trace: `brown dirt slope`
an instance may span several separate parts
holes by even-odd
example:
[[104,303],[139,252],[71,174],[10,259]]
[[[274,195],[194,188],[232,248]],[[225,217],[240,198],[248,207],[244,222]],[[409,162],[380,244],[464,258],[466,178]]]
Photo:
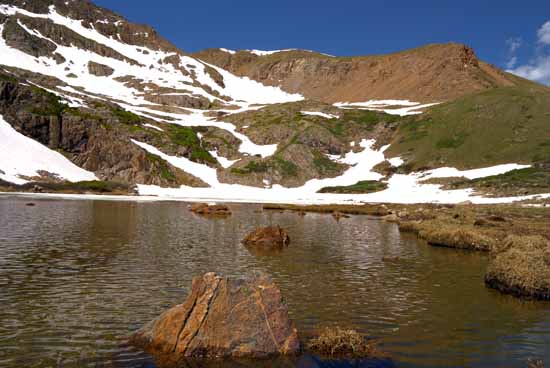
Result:
[[268,85],[279,85],[288,92],[301,93],[307,98],[319,100],[329,103],[344,101],[359,102],[371,99],[408,99],[421,102],[448,101],[472,92],[481,91],[500,86],[512,86],[518,84],[518,78],[506,73],[491,65],[479,60],[472,49],[462,44],[450,43],[431,45],[386,55],[350,57],[332,57],[318,53],[296,50],[260,56],[244,51],[232,54],[216,49],[208,49],[195,54],[197,58],[219,66],[241,76],[247,76]]

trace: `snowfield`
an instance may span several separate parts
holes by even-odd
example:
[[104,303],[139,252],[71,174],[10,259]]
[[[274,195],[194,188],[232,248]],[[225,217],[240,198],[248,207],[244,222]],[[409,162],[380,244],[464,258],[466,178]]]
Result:
[[[471,179],[500,174],[513,170],[528,167],[524,165],[510,164],[472,170],[462,171],[451,168],[444,168],[406,175],[395,174],[387,182],[388,188],[382,191],[368,194],[341,194],[317,193],[321,188],[329,186],[348,186],[363,180],[380,180],[382,175],[371,170],[378,164],[386,160],[384,153],[388,146],[383,147],[379,150],[371,149],[375,142],[371,140],[363,140],[360,144],[364,151],[359,152],[349,152],[343,157],[334,159],[352,166],[342,175],[336,178],[314,179],[297,188],[286,188],[279,185],[263,188],[251,187],[235,184],[220,183],[216,175],[216,170],[205,165],[197,164],[183,158],[171,157],[144,143],[134,142],[151,153],[157,154],[175,166],[198,177],[208,184],[211,188],[196,188],[184,186],[177,188],[165,188],[149,185],[137,185],[140,195],[181,200],[269,203],[324,204],[397,203],[458,203],[468,201],[479,204],[506,203],[537,198],[550,198],[550,194],[515,197],[489,198],[474,195],[472,189],[443,190],[439,184],[422,184],[425,179],[461,176]],[[401,158],[392,158],[390,162],[396,165],[402,163]]]
[[44,171],[66,180],[74,182],[78,181],[97,180],[97,177],[92,173],[80,168],[75,165],[61,154],[46,147],[38,142],[19,133],[0,116],[0,179],[17,184],[24,184],[30,181],[23,177],[33,177],[40,176],[40,171]]

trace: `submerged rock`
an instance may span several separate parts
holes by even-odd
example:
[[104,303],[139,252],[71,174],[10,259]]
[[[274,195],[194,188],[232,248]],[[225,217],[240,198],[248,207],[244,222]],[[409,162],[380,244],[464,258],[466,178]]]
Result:
[[487,286],[498,290],[504,293],[515,295],[515,296],[545,300],[550,300],[550,255],[550,241],[540,236],[509,236],[499,248],[499,252],[493,257],[488,267],[485,277],[485,282]]
[[244,238],[242,242],[246,245],[254,245],[272,247],[280,247],[287,246],[290,242],[290,238],[287,232],[279,226],[277,224],[276,226],[266,227],[259,228],[250,233]]
[[265,275],[257,274],[241,279],[224,278],[214,273],[208,273],[203,276],[193,278],[191,293],[184,303],[170,309],[131,336],[130,342],[156,357],[161,365],[174,364],[186,358],[209,358],[240,357],[259,358],[275,355],[282,355],[298,353],[300,346],[297,331],[289,316],[279,288]]
[[191,211],[197,214],[206,215],[223,216],[227,216],[231,215],[231,211],[228,206],[224,205],[211,205],[204,203],[198,203],[191,206]]

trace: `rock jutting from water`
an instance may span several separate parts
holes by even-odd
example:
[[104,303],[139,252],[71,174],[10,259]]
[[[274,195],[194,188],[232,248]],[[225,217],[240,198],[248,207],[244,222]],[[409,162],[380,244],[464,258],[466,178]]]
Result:
[[280,289],[264,274],[256,273],[243,278],[226,278],[213,273],[208,273],[193,279],[191,291],[185,302],[168,310],[133,334],[129,339],[132,344],[142,348],[156,358],[159,365],[173,365],[187,358],[262,358],[275,355],[285,355],[297,353],[300,348],[297,330],[288,315],[288,311],[282,297]]
[[231,211],[228,206],[224,205],[211,205],[204,203],[198,203],[191,206],[191,211],[196,214],[214,216],[227,216],[231,215]]
[[290,238],[287,232],[279,226],[277,224],[276,226],[264,227],[258,228],[247,235],[243,240],[243,244],[250,246],[279,247],[288,246],[290,242]]

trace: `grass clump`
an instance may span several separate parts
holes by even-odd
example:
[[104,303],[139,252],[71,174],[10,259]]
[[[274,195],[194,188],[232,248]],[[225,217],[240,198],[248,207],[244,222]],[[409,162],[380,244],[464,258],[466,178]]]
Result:
[[316,168],[321,174],[337,172],[340,168],[340,165],[329,158],[317,150],[313,150],[313,163]]
[[73,193],[77,193],[79,194],[88,192],[101,193],[128,194],[131,188],[129,184],[110,181],[91,181],[69,182],[44,182],[36,181],[18,185],[0,180],[0,186],[4,189],[20,191],[34,191],[35,187],[40,187],[41,191],[48,192]]
[[363,110],[358,109],[354,110],[345,110],[343,116],[343,120],[348,121],[352,121],[362,125],[366,125],[367,127],[371,128],[380,122],[393,122],[397,121],[402,118],[396,115],[392,115],[370,110]]
[[169,167],[166,161],[164,160],[160,157],[156,155],[146,152],[146,156],[149,161],[154,164],[159,171],[160,176],[164,179],[171,182],[176,181],[176,177],[175,175]]
[[112,109],[113,114],[116,116],[121,123],[129,125],[140,124],[142,120],[139,116],[131,112],[130,112],[118,107]]
[[77,190],[98,192],[103,193],[110,193],[118,191],[128,191],[129,187],[127,184],[108,181],[81,181],[74,183],[66,183],[62,184],[64,188]]
[[448,247],[453,248],[474,250],[483,251],[490,251],[495,243],[494,239],[486,235],[482,232],[474,228],[449,226],[450,227],[443,227],[437,224],[432,227],[427,227],[419,231],[419,236],[427,241],[430,245]]
[[201,146],[201,142],[196,133],[192,128],[179,126],[172,124],[168,126],[168,135],[170,139],[174,144],[189,148],[189,159],[193,161],[210,163],[215,164],[217,161],[212,155]]
[[478,227],[468,225],[456,224],[447,224],[437,221],[400,221],[398,226],[401,232],[408,232],[416,234],[420,238],[426,240],[430,245],[460,249],[482,251],[492,251],[498,242],[494,237],[489,235]]
[[237,174],[241,175],[253,173],[262,173],[266,172],[269,168],[269,166],[264,162],[250,161],[246,166],[239,168],[235,168],[231,169],[231,172]]
[[293,162],[282,159],[284,158],[278,157],[274,157],[274,160],[277,166],[281,173],[284,177],[292,177],[297,175],[298,173],[298,167]]
[[325,187],[319,190],[318,193],[327,193],[350,194],[354,194],[369,193],[381,191],[387,189],[387,185],[388,184],[373,180],[369,180],[367,181],[360,181],[355,184],[348,186],[341,186]]
[[64,111],[70,107],[66,104],[62,103],[60,98],[54,94],[37,87],[32,87],[34,92],[38,93],[44,96],[43,102],[37,106],[35,106],[31,109],[31,113],[43,116],[61,116]]
[[2,81],[14,83],[18,83],[18,79],[10,75],[6,74],[0,72],[0,80]]
[[331,328],[328,327],[321,330],[318,336],[307,343],[306,348],[322,355],[331,356],[368,357],[380,356],[381,354],[377,349],[374,342],[368,340],[362,335],[356,331],[351,329],[343,329],[339,327]]
[[511,294],[515,296],[545,300],[550,300],[550,243],[547,239],[540,236],[509,236],[504,241],[499,251],[492,259],[488,267],[485,277],[485,283],[490,287],[505,293]]

